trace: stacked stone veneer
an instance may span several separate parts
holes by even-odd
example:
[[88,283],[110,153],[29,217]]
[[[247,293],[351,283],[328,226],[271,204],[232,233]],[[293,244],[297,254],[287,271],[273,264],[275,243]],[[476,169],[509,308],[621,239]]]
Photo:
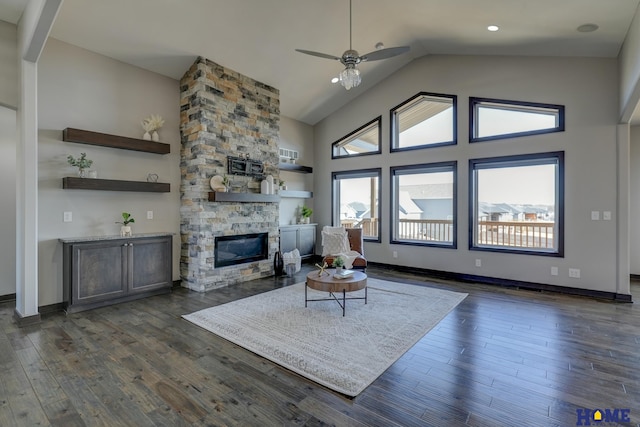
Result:
[[[273,274],[273,257],[278,245],[279,203],[251,203],[209,202],[210,180],[213,176],[227,174],[227,155],[247,157],[264,162],[266,173],[278,180],[279,91],[204,58],[198,58],[181,79],[181,123],[181,253],[180,266],[182,286],[201,292]],[[232,266],[214,268],[214,237],[220,235],[235,235],[265,231],[269,233],[269,259]],[[235,191],[260,192],[260,179],[245,176],[229,175]]]

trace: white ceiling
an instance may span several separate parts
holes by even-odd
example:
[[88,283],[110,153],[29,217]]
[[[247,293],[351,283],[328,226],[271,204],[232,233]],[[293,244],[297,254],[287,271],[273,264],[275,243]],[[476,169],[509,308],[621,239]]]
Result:
[[[329,81],[343,68],[338,62],[297,53],[294,49],[299,48],[340,56],[349,46],[349,0],[64,0],[50,36],[60,40],[179,80],[198,55],[279,89],[282,114],[310,124],[314,124],[413,59],[427,54],[522,55],[617,57],[640,0],[353,0],[353,47],[361,54],[373,51],[376,43],[382,41],[386,47],[408,45],[412,50],[407,54],[385,60],[359,64],[364,84],[349,91]],[[27,0],[0,0],[0,19],[16,24]],[[575,28],[586,23],[596,23],[600,29],[590,33],[580,33]],[[500,31],[493,33],[485,29],[490,24],[500,25]]]

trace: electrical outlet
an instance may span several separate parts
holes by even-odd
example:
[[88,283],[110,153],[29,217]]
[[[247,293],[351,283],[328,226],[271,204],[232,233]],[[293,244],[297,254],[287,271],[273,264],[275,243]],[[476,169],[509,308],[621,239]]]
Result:
[[475,265],[476,267],[480,267],[482,266],[482,262],[481,259],[476,259],[475,261]]
[[603,211],[603,220],[607,220],[607,221],[612,219],[612,215],[611,211]]
[[398,256],[397,251],[393,251],[393,258],[397,258]]
[[569,277],[574,278],[580,278],[580,269],[572,268],[570,268],[569,271]]
[[554,276],[558,276],[558,267],[556,266],[552,266],[550,272],[551,275]]
[[152,218],[153,220],[153,211],[147,211],[147,219],[151,220]]
[[63,214],[63,222],[72,222],[72,212],[68,211],[65,211]]

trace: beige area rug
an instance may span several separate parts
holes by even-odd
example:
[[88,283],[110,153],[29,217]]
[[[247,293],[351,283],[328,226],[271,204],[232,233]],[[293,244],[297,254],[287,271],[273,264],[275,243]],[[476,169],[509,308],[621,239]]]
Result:
[[[209,308],[182,317],[205,329],[318,383],[349,396],[356,396],[361,392],[429,331],[465,298],[467,294],[368,278],[368,301],[365,305],[363,300],[347,300],[346,317],[342,317],[342,310],[335,301],[321,301],[304,303],[304,282]],[[327,298],[329,293],[309,290],[309,298]],[[365,291],[357,291],[346,296],[363,296]]]

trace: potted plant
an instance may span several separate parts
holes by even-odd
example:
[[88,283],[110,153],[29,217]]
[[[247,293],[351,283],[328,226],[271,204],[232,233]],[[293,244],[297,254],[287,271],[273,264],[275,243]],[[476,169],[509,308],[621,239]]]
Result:
[[90,168],[93,162],[92,160],[86,158],[86,153],[81,153],[80,157],[76,159],[71,155],[68,156],[67,159],[68,162],[71,166],[78,167],[78,176],[82,178],[86,178],[86,169]]
[[284,180],[279,180],[279,186],[280,190],[285,190],[287,189],[286,184]]
[[122,214],[123,221],[116,222],[116,224],[122,224],[120,234],[123,237],[130,237],[132,234],[131,226],[128,225],[131,223],[135,223],[135,219],[132,217],[130,213],[124,212]]
[[336,269],[336,273],[338,273],[338,274],[342,272],[344,265],[344,260],[341,258],[343,257],[337,256],[333,261],[332,266]]
[[303,205],[301,208],[300,212],[301,216],[301,223],[306,224],[310,223],[310,218],[313,212],[313,210],[312,209],[308,207]]

